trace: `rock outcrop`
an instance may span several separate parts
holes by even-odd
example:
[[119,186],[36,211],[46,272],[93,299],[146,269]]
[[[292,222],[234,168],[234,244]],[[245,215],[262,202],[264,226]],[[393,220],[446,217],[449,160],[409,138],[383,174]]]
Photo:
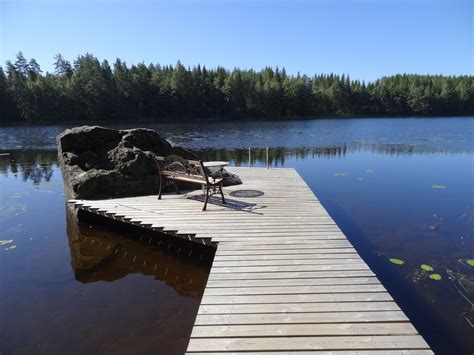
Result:
[[[62,170],[66,192],[69,198],[88,199],[98,199],[156,194],[158,190],[159,176],[157,167],[153,159],[154,155],[167,156],[171,154],[178,155],[186,159],[198,159],[194,153],[181,147],[174,147],[154,130],[141,128],[126,130],[115,130],[98,126],[83,126],[66,130],[57,137],[58,145],[58,159]],[[226,185],[240,183],[240,179],[236,175],[227,173],[228,177]]]

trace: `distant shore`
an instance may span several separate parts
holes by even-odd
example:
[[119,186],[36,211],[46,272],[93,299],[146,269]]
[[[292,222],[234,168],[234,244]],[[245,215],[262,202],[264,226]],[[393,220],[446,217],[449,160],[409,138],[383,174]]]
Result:
[[42,126],[61,125],[70,126],[93,125],[128,125],[133,124],[137,125],[144,124],[160,124],[179,123],[186,124],[202,122],[236,122],[240,121],[244,122],[261,121],[295,121],[314,120],[337,119],[391,119],[395,118],[404,119],[433,118],[465,117],[474,119],[474,112],[473,114],[453,115],[455,114],[437,115],[362,115],[318,116],[296,117],[279,117],[275,118],[261,117],[170,117],[145,118],[130,120],[112,120],[108,119],[100,120],[41,120],[33,122],[16,121],[6,122],[0,122],[0,127],[31,126]]

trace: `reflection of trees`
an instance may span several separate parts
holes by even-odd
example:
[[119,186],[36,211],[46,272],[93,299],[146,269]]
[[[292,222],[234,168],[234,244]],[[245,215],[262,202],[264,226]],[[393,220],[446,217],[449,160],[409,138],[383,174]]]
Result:
[[[131,233],[119,233],[111,232],[114,228],[114,224],[107,224],[107,228],[102,228],[97,224],[93,228],[77,223],[70,208],[66,206],[67,224],[67,231],[71,256],[71,265],[77,280],[84,283],[90,283],[100,281],[112,281],[120,279],[129,274],[138,273],[145,275],[154,275],[155,279],[162,281],[173,288],[181,295],[197,298],[201,297],[207,281],[210,264],[213,258],[214,249],[207,247],[201,247],[168,238],[162,238],[156,233],[137,227],[130,230]],[[105,217],[95,217],[104,222]],[[122,224],[119,228],[124,228]]]
[[[387,144],[357,142],[350,145],[321,147],[282,148],[284,147],[269,148],[268,153],[269,166],[278,167],[284,166],[286,159],[325,158],[332,158],[343,157],[350,153],[370,152],[375,154],[379,154],[396,156],[422,154],[432,154],[441,153],[462,154],[462,152],[455,152],[448,150],[435,149],[431,147],[418,146],[411,144],[397,144],[385,143]],[[222,160],[231,162],[234,165],[248,165],[249,161],[249,154],[248,149],[205,149],[196,152],[202,159],[210,161],[213,160]],[[251,148],[251,164],[257,166],[266,164],[266,148]]]
[[[462,151],[445,150],[428,146],[408,144],[380,143],[366,142],[362,141],[340,146],[287,148],[281,147],[269,148],[269,165],[275,167],[280,167],[284,166],[286,159],[323,158],[332,158],[343,157],[349,153],[372,152],[370,153],[397,156],[423,154],[435,154],[439,153],[462,154]],[[0,173],[6,176],[10,174],[21,177],[25,181],[29,180],[36,184],[50,180],[57,165],[57,150],[12,150],[9,156],[0,156]],[[223,160],[228,161],[235,165],[248,165],[248,149],[216,149],[211,148],[197,151],[202,160]],[[252,165],[266,165],[266,148],[251,148],[251,155]]]
[[[346,146],[342,147],[305,148],[270,148],[268,152],[269,163],[271,166],[278,167],[284,166],[286,158],[306,158],[310,157],[314,158],[319,157],[335,157],[344,156],[346,153]],[[249,156],[248,149],[222,149],[218,150],[206,149],[198,152],[198,155],[204,160],[222,160],[231,162],[236,165],[246,165],[249,161]],[[266,162],[266,149],[251,149],[251,159],[252,165],[264,165]]]
[[6,176],[10,175],[20,176],[23,181],[31,180],[34,184],[38,184],[42,181],[49,181],[53,174],[54,170],[57,166],[57,152],[54,150],[16,150],[10,152],[10,155],[0,157],[0,172]]

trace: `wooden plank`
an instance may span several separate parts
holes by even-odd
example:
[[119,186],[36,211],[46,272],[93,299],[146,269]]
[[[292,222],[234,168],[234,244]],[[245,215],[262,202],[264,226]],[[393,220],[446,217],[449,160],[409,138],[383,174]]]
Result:
[[289,286],[276,286],[254,287],[229,287],[207,288],[206,289],[204,294],[209,296],[214,295],[268,295],[273,294],[277,295],[290,294],[305,294],[330,293],[328,294],[337,293],[348,293],[371,292],[384,292],[385,290],[381,284],[358,284],[356,285],[324,285],[302,286],[297,286],[293,285]]
[[276,260],[252,260],[254,261],[246,260],[242,261],[222,260],[224,258],[215,259],[213,263],[213,268],[226,267],[254,266],[266,266],[289,265],[318,265],[331,264],[333,265],[361,263],[363,261],[358,257],[356,258],[349,258],[327,259],[319,259],[315,258],[307,259],[298,259]]
[[325,249],[334,247],[337,248],[351,247],[351,244],[346,240],[336,240],[322,241],[314,240],[307,243],[296,243],[285,245],[281,244],[281,245],[268,244],[258,245],[254,245],[243,243],[234,243],[230,244],[226,243],[222,243],[219,248],[222,251],[231,251],[236,250],[240,251],[253,250],[278,250],[282,249],[286,250],[303,249],[321,248],[325,248]]
[[362,262],[358,263],[349,264],[327,265],[292,265],[288,266],[284,265],[280,266],[260,266],[238,267],[231,267],[211,268],[211,274],[224,273],[251,273],[274,272],[278,273],[280,272],[303,271],[333,271],[356,270],[368,270],[368,267],[365,263]]
[[404,322],[409,321],[402,311],[372,311],[368,312],[320,312],[312,313],[308,312],[304,313],[274,313],[252,314],[198,314],[194,325],[224,325],[247,324],[296,324],[309,323],[313,324],[318,323],[336,323],[369,322]]
[[352,350],[348,351],[340,350],[322,351],[318,350],[310,351],[286,351],[283,353],[279,351],[268,351],[262,352],[260,351],[256,352],[252,351],[238,352],[226,352],[228,351],[220,352],[213,351],[209,352],[187,352],[184,354],[201,355],[269,355],[283,355],[281,354],[290,355],[348,355],[430,355],[434,353],[430,350],[400,350],[402,349],[395,350],[391,350],[386,349],[382,350]]
[[210,273],[209,280],[250,280],[273,279],[287,279],[291,278],[296,279],[306,279],[325,278],[332,277],[337,278],[374,276],[373,272],[369,269],[364,270],[353,270],[309,271],[285,272],[262,272],[240,273]]
[[236,279],[226,280],[208,280],[206,288],[223,287],[237,287],[241,288],[250,287],[256,287],[261,286],[261,287],[284,286],[300,286],[323,285],[350,285],[373,284],[379,284],[377,277],[341,277],[339,278],[320,278],[298,279],[281,279],[247,280],[240,280]]
[[251,249],[249,250],[225,250],[217,249],[216,256],[223,256],[227,255],[232,256],[238,256],[261,255],[292,255],[305,254],[309,255],[320,254],[346,253],[354,253],[355,249],[351,247],[347,248],[329,248],[320,247],[316,248],[294,249],[291,250],[287,249],[280,250],[276,249],[270,251],[266,250]]
[[269,313],[297,313],[320,312],[339,312],[362,311],[395,311],[400,310],[395,302],[335,302],[325,303],[321,302],[319,303],[287,303],[251,304],[227,304],[223,305],[219,304],[215,305],[201,305],[199,309],[199,314],[233,314],[246,313],[250,314]]
[[355,250],[353,252],[345,253],[338,253],[298,254],[281,254],[259,255],[217,255],[214,257],[214,261],[249,261],[256,260],[260,261],[267,260],[284,260],[291,259],[289,260],[303,259],[307,260],[322,259],[341,259],[359,257]]
[[322,294],[298,294],[276,295],[249,295],[227,296],[210,296],[204,295],[200,304],[258,304],[281,303],[310,303],[321,302],[325,303],[330,302],[362,302],[393,301],[392,297],[386,292],[376,292],[374,293],[344,293]]
[[316,324],[312,323],[308,324],[269,324],[223,325],[207,325],[205,326],[197,325],[193,328],[191,338],[252,337],[277,337],[300,336],[343,336],[366,335],[417,335],[416,329],[409,322],[396,322],[394,323],[350,323]]
[[314,337],[271,337],[249,338],[215,338],[211,341],[206,338],[191,338],[188,348],[188,352],[205,351],[276,351],[299,350],[363,350],[372,349],[376,350],[397,349],[403,348],[408,349],[429,349],[426,343],[420,336],[412,335],[392,335],[388,336],[349,336],[327,337],[322,336]]

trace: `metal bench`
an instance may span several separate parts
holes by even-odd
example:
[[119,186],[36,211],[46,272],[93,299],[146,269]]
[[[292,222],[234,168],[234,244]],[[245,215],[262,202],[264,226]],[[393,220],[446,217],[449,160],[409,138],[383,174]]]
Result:
[[159,156],[155,156],[155,161],[158,167],[160,174],[159,194],[157,199],[161,199],[162,195],[162,189],[167,185],[173,185],[178,195],[180,192],[177,183],[179,181],[187,183],[193,183],[201,185],[204,191],[205,195],[204,205],[202,210],[205,211],[209,200],[209,196],[218,191],[221,195],[223,204],[226,203],[222,189],[223,185],[223,179],[221,175],[217,174],[210,174],[207,168],[205,168],[202,161],[184,159],[178,156],[171,155],[167,157]]

